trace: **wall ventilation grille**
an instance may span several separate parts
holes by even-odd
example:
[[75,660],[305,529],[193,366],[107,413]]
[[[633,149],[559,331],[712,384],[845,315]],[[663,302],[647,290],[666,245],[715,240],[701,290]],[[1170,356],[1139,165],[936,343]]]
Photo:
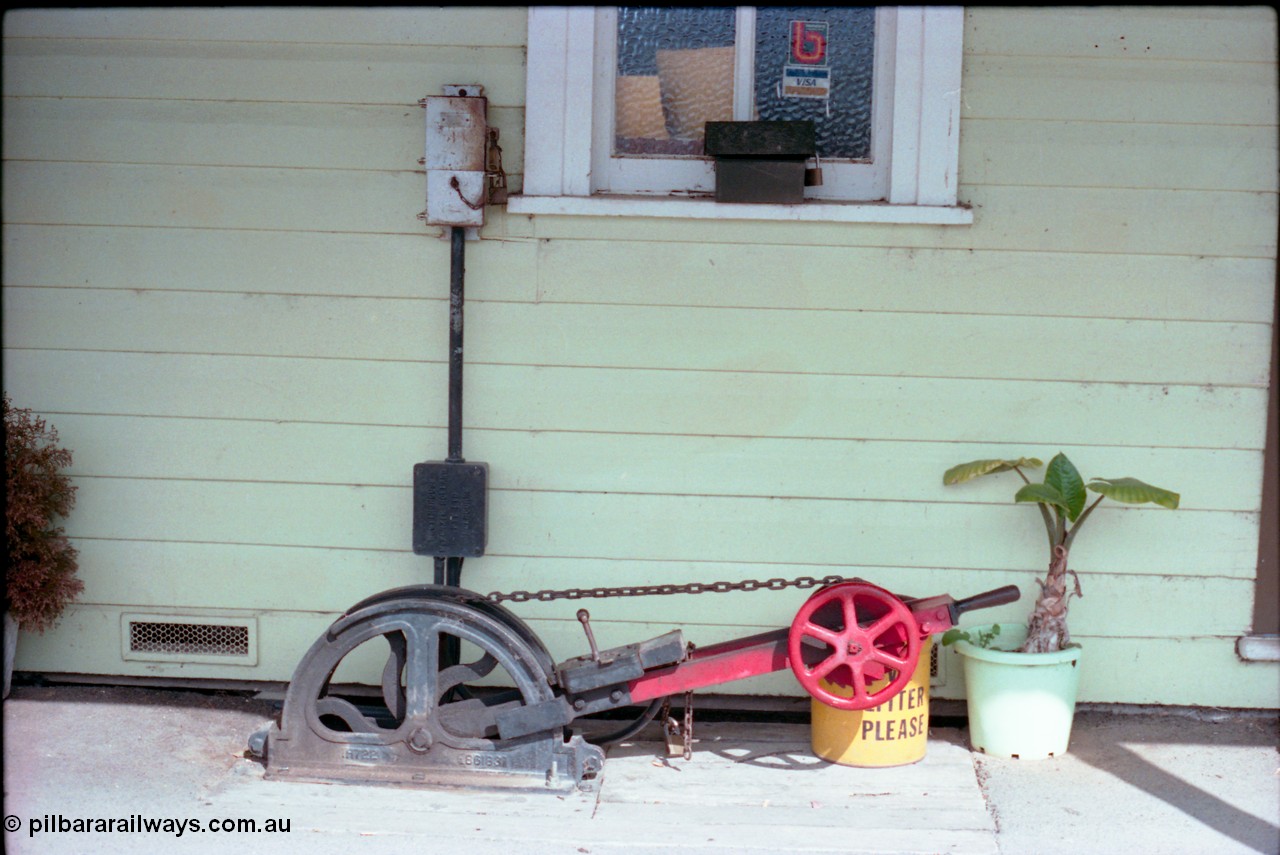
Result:
[[257,664],[256,619],[177,615],[131,614],[122,616],[122,656],[128,660],[144,660],[169,662],[250,665]]
[[249,631],[247,626],[177,623],[166,622],[144,623],[134,622],[130,628],[130,651],[137,653],[155,653],[213,655],[243,657],[249,654]]

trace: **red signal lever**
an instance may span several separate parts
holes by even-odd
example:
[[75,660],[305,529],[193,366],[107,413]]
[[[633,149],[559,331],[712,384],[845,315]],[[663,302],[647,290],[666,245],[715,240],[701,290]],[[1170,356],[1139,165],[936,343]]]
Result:
[[[847,635],[860,648],[866,648],[870,661],[859,664],[863,684],[883,677],[885,658],[907,656],[892,668],[906,682],[914,668],[921,638],[953,628],[963,612],[1015,602],[1021,597],[1018,587],[1010,585],[957,601],[949,595],[904,600],[866,583],[852,581],[830,586],[814,594],[796,617],[802,629],[793,626],[695,649],[684,661],[650,670],[627,683],[628,695],[633,704],[784,669],[806,646],[802,638],[792,648],[791,637],[799,632],[821,636]],[[828,602],[853,619],[844,621],[839,633],[814,622],[814,611]],[[866,708],[880,703],[883,692],[870,693],[864,689],[859,697],[841,702],[851,708]],[[829,645],[827,657],[839,663],[862,655],[860,651],[851,654],[844,643],[839,650]],[[800,681],[811,695],[818,678],[807,678]],[[870,611],[865,629],[859,607]],[[907,638],[913,628],[915,638]],[[820,698],[830,704],[832,699]]]

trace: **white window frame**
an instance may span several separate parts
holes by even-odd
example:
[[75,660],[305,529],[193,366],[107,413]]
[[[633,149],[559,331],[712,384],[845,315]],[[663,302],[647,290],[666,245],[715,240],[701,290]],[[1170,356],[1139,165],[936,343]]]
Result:
[[597,10],[593,7],[532,7],[528,11],[528,53],[525,128],[525,167],[523,193],[511,196],[507,206],[512,213],[641,216],[853,222],[971,224],[972,210],[957,204],[963,9],[959,7],[892,7],[894,56],[887,202],[850,202],[811,200],[798,205],[726,204],[703,198],[601,194],[591,185],[596,109],[601,81],[596,62]]
[[[613,82],[616,68],[616,7],[597,10],[594,73],[591,183],[593,195],[676,195],[715,191],[715,162],[706,158],[614,157],[612,151],[615,102]],[[825,181],[821,186],[805,188],[805,198],[845,201],[850,198],[888,199],[888,146],[892,124],[892,88],[896,9],[883,6],[876,11],[877,40],[886,47],[876,49],[875,78],[878,84],[873,92],[871,162],[822,160]],[[733,116],[736,121],[751,120],[755,108],[753,86],[747,85],[754,77],[754,41],[748,37],[736,40]],[[736,7],[735,32],[755,33],[756,7]]]

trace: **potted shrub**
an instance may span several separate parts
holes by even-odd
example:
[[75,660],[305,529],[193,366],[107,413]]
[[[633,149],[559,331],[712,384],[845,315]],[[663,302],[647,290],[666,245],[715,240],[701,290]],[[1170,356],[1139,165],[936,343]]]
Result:
[[76,577],[77,553],[56,521],[67,516],[75,502],[75,488],[62,470],[73,462],[71,452],[58,446],[57,431],[27,409],[14,408],[7,394],[3,398],[3,417],[5,436],[6,500],[6,552],[4,696],[8,695],[18,628],[41,633],[54,624],[64,609],[83,589],[83,582]]
[[[1076,537],[1100,503],[1106,499],[1128,504],[1151,503],[1171,509],[1179,507],[1180,495],[1133,478],[1091,479],[1086,483],[1070,460],[1061,452],[1051,460],[1040,483],[1032,482],[1022,470],[1039,468],[1043,462],[1034,458],[976,460],[951,468],[943,476],[944,485],[960,484],[985,475],[1013,471],[1024,481],[1013,500],[1037,505],[1045,528],[1049,550],[1049,565],[1026,625],[1005,626],[994,625],[947,632],[942,643],[954,645],[964,664],[971,742],[976,749],[999,756],[1027,758],[1052,756],[1066,752],[1074,711],[1081,647],[1071,641],[1067,619],[1070,597],[1082,595],[1079,578],[1069,565],[1069,555]],[[1089,492],[1098,494],[1091,503]]]

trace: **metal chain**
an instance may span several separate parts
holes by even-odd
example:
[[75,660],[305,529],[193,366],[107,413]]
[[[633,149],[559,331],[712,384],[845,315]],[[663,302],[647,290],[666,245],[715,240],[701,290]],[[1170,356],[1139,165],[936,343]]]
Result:
[[614,587],[574,588],[560,590],[546,589],[537,591],[491,592],[485,599],[492,603],[537,601],[546,602],[564,599],[604,598],[688,594],[721,593],[744,591],[768,590],[775,591],[791,588],[807,589],[847,581],[847,577],[832,575],[823,577],[802,576],[792,579],[774,578],[762,581],[749,579],[735,582],[696,583]]
[[692,759],[693,729],[694,725],[693,714],[693,691],[688,691],[685,695],[683,728],[682,739],[683,759],[687,761]]
[[693,728],[693,691],[687,691],[684,697],[683,722],[677,721],[671,714],[671,700],[669,696],[664,699],[659,716],[661,723],[668,756],[673,757],[679,756],[686,760],[692,760]]

